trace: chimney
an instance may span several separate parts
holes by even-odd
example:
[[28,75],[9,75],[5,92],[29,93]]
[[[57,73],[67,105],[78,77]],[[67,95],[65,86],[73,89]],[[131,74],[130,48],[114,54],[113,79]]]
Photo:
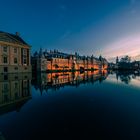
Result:
[[18,32],[14,33],[17,35],[15,36],[20,36],[20,33]]

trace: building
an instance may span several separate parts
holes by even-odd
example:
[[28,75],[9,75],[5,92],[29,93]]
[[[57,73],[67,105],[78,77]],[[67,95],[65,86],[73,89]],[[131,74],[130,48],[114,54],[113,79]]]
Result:
[[15,111],[19,111],[24,104],[30,99],[31,99],[31,84],[32,74],[30,73],[18,73],[16,74],[1,74],[0,77],[0,115],[9,112]]
[[0,73],[10,73],[27,72],[31,72],[30,55],[30,49],[31,47],[20,37],[19,33],[13,34],[8,33],[0,31]]
[[93,54],[91,57],[87,56],[81,56],[78,54],[77,53],[73,54],[68,54],[60,52],[56,50],[48,52],[47,50],[45,51],[44,52],[41,48],[39,52],[35,52],[33,56],[32,57],[32,65],[33,71],[45,72],[48,71],[64,71],[81,70],[98,70],[107,69],[108,67],[108,63],[106,59],[101,57],[101,56],[98,58],[93,57]]

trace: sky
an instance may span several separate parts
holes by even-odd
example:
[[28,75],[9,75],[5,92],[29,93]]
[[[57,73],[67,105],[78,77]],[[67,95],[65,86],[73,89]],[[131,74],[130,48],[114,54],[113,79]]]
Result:
[[77,52],[82,55],[92,55],[97,56],[101,55],[105,57],[110,60],[114,57],[119,56],[127,55],[134,56],[140,55],[140,0],[0,0],[0,30],[11,33],[19,32],[21,37],[29,44],[32,46],[32,53],[41,48],[49,50],[57,49],[57,50],[68,53],[73,53]]

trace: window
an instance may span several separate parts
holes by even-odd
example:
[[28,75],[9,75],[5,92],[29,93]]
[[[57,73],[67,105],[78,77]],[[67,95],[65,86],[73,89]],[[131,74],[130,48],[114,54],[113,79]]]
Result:
[[4,80],[8,80],[8,75],[4,75]]
[[8,61],[7,57],[5,55],[3,58],[3,63],[7,63]]
[[7,48],[9,47],[5,46],[3,48],[4,53],[5,51],[6,53],[8,49]]
[[4,67],[4,72],[8,72],[8,67]]
[[23,55],[22,60],[23,64],[27,64],[27,49],[23,49]]
[[19,97],[17,92],[15,92],[15,99],[19,99],[17,98]]
[[17,58],[14,58],[14,64],[17,64]]
[[19,88],[18,87],[18,83],[15,83],[15,89]]
[[6,91],[8,90],[8,83],[4,83],[3,86],[3,90]]
[[27,76],[24,76],[25,79],[27,79]]
[[8,95],[4,95],[4,102],[8,102],[9,100]]
[[18,67],[15,67],[15,70],[18,70]]
[[23,55],[27,55],[27,50],[25,49],[23,49]]
[[23,64],[27,64],[27,59],[25,55],[23,59]]
[[15,76],[15,80],[18,80],[18,76]]
[[17,53],[17,48],[14,48],[14,53]]

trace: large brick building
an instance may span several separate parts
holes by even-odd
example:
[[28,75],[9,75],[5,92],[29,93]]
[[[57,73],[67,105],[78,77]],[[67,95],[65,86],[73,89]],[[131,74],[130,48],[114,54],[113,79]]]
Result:
[[87,56],[80,56],[79,54],[75,53],[74,55],[72,54],[68,54],[60,52],[59,52],[56,50],[48,52],[49,51],[42,51],[42,49],[41,48],[39,52],[35,52],[33,57],[32,58],[32,67],[34,71],[41,71],[39,72],[46,71],[62,71],[79,70],[98,70],[107,69],[108,65],[108,63],[106,59],[101,57],[101,56],[98,58],[96,58],[92,56],[91,57]]
[[31,72],[30,55],[30,47],[19,35],[19,33],[13,34],[8,33],[0,31],[0,73],[9,73],[26,72]]

